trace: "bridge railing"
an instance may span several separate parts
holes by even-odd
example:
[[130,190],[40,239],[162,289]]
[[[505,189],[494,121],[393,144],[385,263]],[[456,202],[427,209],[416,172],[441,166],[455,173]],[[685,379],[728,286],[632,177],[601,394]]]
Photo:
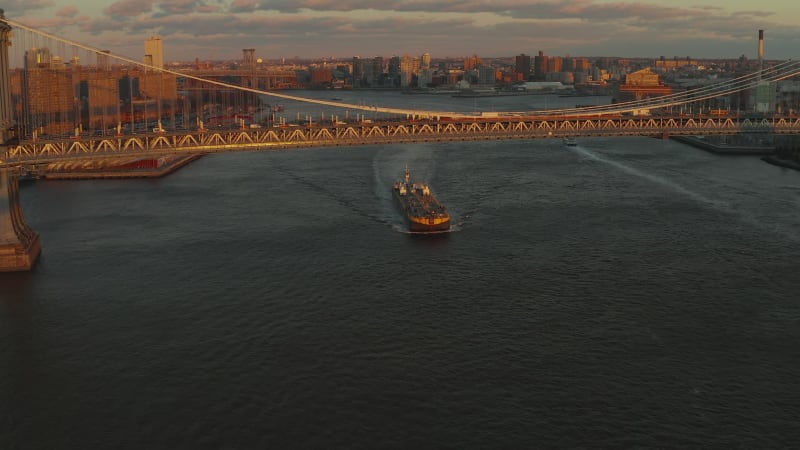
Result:
[[430,141],[458,141],[496,139],[538,139],[542,138],[689,135],[708,135],[752,133],[800,134],[800,118],[788,116],[774,116],[770,118],[694,117],[670,116],[642,116],[636,117],[578,118],[523,118],[486,120],[412,121],[394,121],[377,123],[337,124],[320,124],[252,129],[216,130],[196,130],[183,133],[157,133],[146,135],[128,135],[31,141],[9,146],[0,158],[0,166],[36,162],[42,163],[91,158],[107,158],[123,156],[155,156],[171,154],[261,150],[323,146],[342,146]]

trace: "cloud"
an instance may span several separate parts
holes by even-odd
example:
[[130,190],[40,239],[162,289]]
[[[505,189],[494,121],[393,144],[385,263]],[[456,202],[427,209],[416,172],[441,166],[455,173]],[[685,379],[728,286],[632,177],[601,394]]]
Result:
[[221,11],[220,6],[208,4],[206,0],[173,0],[167,1],[145,0],[118,0],[103,10],[106,15],[115,18],[119,18],[126,17],[130,18],[139,17],[159,17],[175,15],[185,15],[191,13],[213,13]]
[[[118,0],[104,11],[112,17],[131,17],[140,16],[149,19],[194,13],[215,15],[223,11],[232,14],[250,14],[266,11],[283,13],[278,16],[285,21],[292,15],[319,17],[328,14],[333,16],[348,12],[371,13],[373,17],[383,13],[421,13],[420,19],[441,14],[457,14],[474,17],[476,22],[481,15],[484,21],[532,20],[539,21],[547,19],[574,20],[584,23],[599,21],[634,27],[676,19],[691,21],[710,18],[748,17],[746,12],[727,13],[719,7],[704,5],[688,8],[655,4],[642,1],[630,3],[626,2],[599,3],[595,0],[554,1],[550,0],[422,0],[218,0],[216,4],[209,4],[207,0],[177,0],[156,2],[156,0]],[[765,17],[771,13],[764,12],[749,15]]]
[[7,18],[13,19],[16,16],[21,16],[27,12],[41,10],[52,6],[55,4],[53,0],[6,0],[0,7],[4,12]]
[[747,18],[752,17],[768,17],[776,15],[774,11],[767,11],[749,10],[747,11],[736,11],[731,14],[732,17],[743,17]]
[[212,5],[207,5],[207,2],[203,0],[171,0],[164,2],[158,3],[158,8],[162,11],[158,14],[161,15],[186,14],[191,12],[202,11],[206,12],[212,10],[217,10],[218,8]]
[[[597,0],[554,1],[548,0],[323,0],[117,0],[104,9],[102,17],[78,17],[75,7],[63,7],[48,18],[43,14],[31,14],[31,22],[19,21],[70,38],[77,29],[100,47],[120,51],[128,49],[135,55],[141,54],[141,44],[147,35],[158,34],[164,38],[166,55],[181,58],[238,57],[242,48],[257,48],[260,55],[296,55],[307,57],[331,55],[366,55],[419,54],[426,50],[435,55],[462,55],[505,56],[542,50],[547,54],[642,56],[678,55],[711,56],[723,49],[738,56],[755,48],[756,29],[768,29],[768,51],[785,52],[798,42],[790,25],[780,25],[782,18],[767,11],[756,13],[706,5],[683,7],[646,1],[601,3]],[[36,4],[45,5],[45,0],[31,0]]]
[[704,11],[708,14],[715,9],[709,8],[683,8],[657,5],[641,2],[596,3],[592,0],[557,1],[551,0],[497,0],[493,1],[479,0],[387,0],[383,1],[365,0],[233,0],[229,7],[230,12],[269,10],[287,13],[297,13],[302,11],[329,12],[339,12],[367,10],[403,12],[447,13],[488,13],[519,18],[581,18],[668,17],[693,15]]
[[75,6],[69,5],[60,9],[56,12],[56,16],[59,17],[69,18],[74,17],[78,14],[78,10]]
[[67,31],[73,31],[75,27],[81,27],[84,23],[94,20],[87,16],[77,15],[77,11],[72,12],[69,8],[65,8],[64,15],[58,15],[55,17],[41,17],[37,15],[35,18],[23,18],[19,21],[26,26],[36,30],[40,30],[64,37],[68,38]]
[[113,17],[134,17],[151,12],[155,1],[153,0],[117,0],[102,11],[106,14]]
[[84,21],[79,24],[80,31],[97,36],[104,32],[110,31],[113,32],[126,31],[125,24],[120,21],[112,20],[105,18],[96,18]]
[[236,13],[249,12],[253,12],[260,9],[258,0],[234,0],[229,7],[229,12]]
[[199,13],[216,13],[221,12],[221,8],[219,6],[215,5],[210,5],[207,4],[203,5],[197,5],[195,10]]

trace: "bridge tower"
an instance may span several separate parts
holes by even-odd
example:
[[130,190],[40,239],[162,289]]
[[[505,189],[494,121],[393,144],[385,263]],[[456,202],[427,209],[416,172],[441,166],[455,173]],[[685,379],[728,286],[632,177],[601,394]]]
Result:
[[[17,177],[14,171],[4,166],[0,166],[0,272],[11,271],[23,271],[30,270],[35,263],[41,251],[40,237],[25,223],[19,199],[19,186]],[[4,154],[8,144],[15,136],[9,73],[9,62],[8,47],[11,43],[10,38],[11,27],[6,22],[0,22],[0,155]],[[0,18],[5,19],[4,11],[0,8]]]
[[[11,27],[4,21],[0,23],[0,68],[2,71],[0,74],[0,145],[4,145],[10,140],[15,137],[14,130],[14,121],[9,70],[9,56],[8,47],[11,45],[10,38]],[[0,18],[5,19],[4,11],[0,8]]]

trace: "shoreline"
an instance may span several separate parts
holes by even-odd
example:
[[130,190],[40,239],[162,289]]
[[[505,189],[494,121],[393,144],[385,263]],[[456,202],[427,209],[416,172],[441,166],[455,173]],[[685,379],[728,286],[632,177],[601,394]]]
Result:
[[715,154],[724,155],[772,155],[776,150],[775,146],[767,147],[743,146],[723,146],[708,142],[693,136],[671,136],[671,139]]
[[800,162],[789,160],[784,159],[776,157],[773,155],[768,155],[761,158],[764,161],[770,164],[781,167],[796,170],[800,170]]
[[548,95],[564,95],[553,91],[521,91],[517,92],[465,92],[453,94],[450,97],[459,98],[470,98],[493,97],[506,97],[525,96]]

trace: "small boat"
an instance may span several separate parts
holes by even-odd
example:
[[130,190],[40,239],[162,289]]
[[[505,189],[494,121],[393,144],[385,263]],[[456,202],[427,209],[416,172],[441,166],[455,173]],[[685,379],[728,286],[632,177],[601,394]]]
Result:
[[577,146],[577,142],[576,139],[572,138],[564,138],[563,141],[564,145],[572,147]]

